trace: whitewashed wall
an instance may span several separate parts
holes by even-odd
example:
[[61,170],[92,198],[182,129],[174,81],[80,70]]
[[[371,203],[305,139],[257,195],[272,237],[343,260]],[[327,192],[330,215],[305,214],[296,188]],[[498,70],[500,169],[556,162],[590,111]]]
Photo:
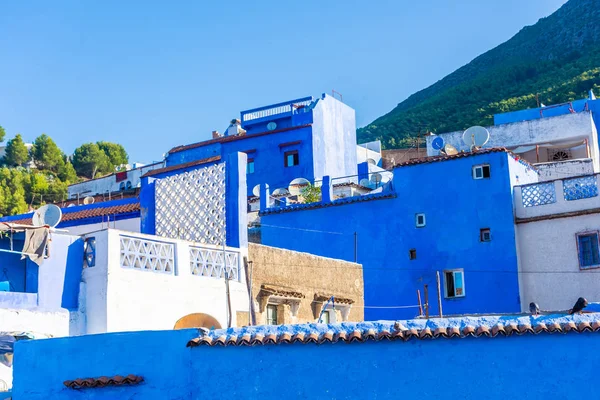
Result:
[[110,221],[102,223],[98,223],[82,225],[73,226],[64,228],[69,234],[76,235],[82,235],[101,230],[105,229],[109,227],[115,229],[132,232],[140,233],[140,217],[132,218],[114,221]]
[[[225,280],[216,278],[192,275],[190,263],[190,248],[194,243],[148,235],[137,234],[110,229],[88,235],[96,238],[96,266],[85,269],[83,274],[86,285],[86,309],[87,333],[95,333],[125,331],[173,329],[177,320],[191,313],[206,313],[216,318],[223,327],[227,327],[227,314]],[[121,267],[121,236],[175,244],[175,270],[173,274]],[[230,293],[232,308],[232,325],[236,326],[236,311],[248,312],[249,302],[243,270],[242,256],[247,255],[247,248],[240,253],[240,281],[230,281]],[[204,247],[210,247],[220,251],[217,246],[198,245]]]
[[[499,125],[488,127],[490,134],[490,140],[483,148],[500,147],[507,147],[512,148],[524,145],[544,144],[549,142],[564,141],[572,139],[588,139],[591,157],[594,161],[594,172],[600,172],[598,148],[596,129],[590,111],[578,113]],[[440,135],[446,143],[451,144],[460,150],[470,151],[468,147],[462,141],[463,130],[458,132],[444,133]],[[428,156],[437,155],[439,151],[432,149],[431,144],[435,136],[426,136]],[[584,157],[585,155],[583,151],[572,156],[576,157]],[[542,157],[540,161],[547,161]]]
[[76,198],[79,193],[80,197],[91,196],[98,194],[103,194],[107,192],[119,192],[121,182],[125,182],[130,181],[133,188],[138,187],[141,182],[141,176],[150,171],[156,169],[161,168],[165,165],[162,163],[148,165],[127,171],[127,177],[124,181],[116,182],[115,174],[70,185],[68,188],[68,194],[69,198]]
[[579,297],[584,297],[591,301],[600,301],[600,269],[580,270],[579,265],[576,234],[594,230],[600,230],[600,214],[588,215],[517,224],[518,257],[519,261],[521,301],[522,311],[527,312],[530,301],[536,302],[543,310],[563,310],[570,309]]
[[568,177],[592,174],[595,172],[594,169],[593,160],[589,159],[577,159],[567,161],[543,163],[536,164],[535,167],[539,174],[539,181],[546,181],[558,179],[562,179]]

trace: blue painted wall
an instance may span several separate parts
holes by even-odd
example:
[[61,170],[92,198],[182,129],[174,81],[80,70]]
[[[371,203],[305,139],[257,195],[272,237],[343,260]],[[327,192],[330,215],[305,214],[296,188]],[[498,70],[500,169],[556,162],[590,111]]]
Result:
[[[517,182],[513,175],[518,174],[520,183],[537,180],[537,174],[516,161],[506,152],[492,152],[442,162],[426,163],[394,169],[393,185],[397,198],[384,199],[280,213],[270,213],[261,216],[261,230],[262,244],[353,261],[355,254],[355,232],[357,261],[363,265],[365,292],[365,320],[409,318],[417,315],[417,308],[372,308],[417,305],[416,289],[420,289],[423,297],[423,284],[429,284],[431,312],[437,314],[436,271],[464,268],[466,297],[442,300],[444,314],[451,314],[520,311],[511,181]],[[473,180],[472,167],[480,164],[491,164],[491,179]],[[480,242],[480,231],[483,227],[491,229],[492,242]],[[418,212],[426,215],[426,227],[420,228],[415,227],[415,216]],[[416,260],[409,260],[409,249],[417,249]]]
[[[358,343],[268,345],[247,347],[210,347],[186,348],[186,342],[196,334],[195,330],[123,333],[16,342],[15,346],[14,383],[13,400],[182,399],[316,399],[390,399],[394,398],[421,399],[560,399],[589,398],[591,388],[585,383],[596,365],[594,358],[589,356],[600,350],[600,335],[593,333],[544,334],[489,338],[477,338],[370,342]],[[66,388],[62,381],[91,377],[137,374],[146,378],[141,385],[75,390]]]
[[[271,105],[241,112],[242,127],[247,131],[245,135],[230,141],[209,144],[168,154],[166,161],[167,166],[203,159],[219,155],[224,159],[229,154],[244,152],[254,161],[254,173],[247,174],[247,195],[251,197],[254,186],[267,182],[272,190],[279,188],[287,188],[293,179],[302,177],[311,181],[319,180],[325,175],[340,177],[357,174],[356,157],[356,134],[355,113],[353,109],[340,101],[330,96],[324,94],[319,98],[308,97]],[[305,108],[244,121],[245,115],[273,109],[291,104],[309,101],[313,102]],[[284,153],[293,150],[299,151],[299,165],[290,167],[284,166]],[[277,124],[275,132],[269,135],[267,126],[271,121]]]

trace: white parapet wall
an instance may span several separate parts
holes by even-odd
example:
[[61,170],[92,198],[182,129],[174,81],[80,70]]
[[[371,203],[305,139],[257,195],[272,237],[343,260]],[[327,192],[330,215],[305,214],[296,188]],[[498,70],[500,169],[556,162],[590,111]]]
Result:
[[[243,265],[243,257],[247,255],[247,249],[226,248],[117,230],[109,229],[86,235],[86,239],[95,241],[95,266],[84,269],[86,320],[86,333],[96,333],[124,331],[173,329],[177,321],[187,315],[198,313],[208,314],[216,319],[222,327],[227,327],[228,317],[225,272],[231,277],[229,281],[229,296],[231,304],[231,325],[237,326],[237,312],[249,312],[249,299]],[[226,261],[223,268],[223,253]]]

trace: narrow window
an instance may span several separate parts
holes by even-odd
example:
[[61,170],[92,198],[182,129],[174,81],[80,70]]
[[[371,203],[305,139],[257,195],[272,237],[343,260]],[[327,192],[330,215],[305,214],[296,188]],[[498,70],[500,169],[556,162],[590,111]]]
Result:
[[409,259],[411,260],[415,260],[417,256],[417,254],[416,249],[410,249],[409,252]]
[[489,179],[491,176],[491,170],[489,165],[477,165],[479,166],[474,166],[472,170],[473,179]]
[[464,278],[464,273],[462,269],[459,270],[450,270],[444,272],[445,288],[445,292],[446,298],[465,297]]
[[491,233],[489,228],[482,228],[484,229],[480,229],[480,241],[483,242],[487,242],[491,241]]
[[321,316],[321,323],[328,324],[330,323],[330,316],[329,311],[324,311]]
[[419,213],[415,215],[416,219],[416,227],[423,227],[426,225],[426,221],[425,214],[423,213]]
[[289,151],[284,153],[284,163],[285,167],[290,167],[294,166],[299,165],[299,154],[297,150],[293,150],[295,151]]
[[247,164],[247,174],[251,174],[254,173],[254,167],[255,167],[254,163],[254,159],[248,159]]
[[266,324],[269,325],[276,325],[278,324],[277,317],[277,306],[275,305],[267,305],[267,317]]
[[599,250],[598,241],[598,233],[589,233],[585,234],[578,235],[578,247],[580,268],[587,268],[599,266],[600,262]]

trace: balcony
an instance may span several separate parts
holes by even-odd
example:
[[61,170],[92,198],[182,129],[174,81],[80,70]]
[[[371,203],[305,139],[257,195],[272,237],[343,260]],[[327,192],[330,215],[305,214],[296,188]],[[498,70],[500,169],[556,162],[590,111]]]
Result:
[[600,198],[598,194],[598,188],[599,184],[598,180],[599,174],[570,178],[515,187],[514,194],[515,217],[519,220],[534,218],[545,219],[546,216],[566,214],[564,216],[575,215],[586,210],[600,209]]

